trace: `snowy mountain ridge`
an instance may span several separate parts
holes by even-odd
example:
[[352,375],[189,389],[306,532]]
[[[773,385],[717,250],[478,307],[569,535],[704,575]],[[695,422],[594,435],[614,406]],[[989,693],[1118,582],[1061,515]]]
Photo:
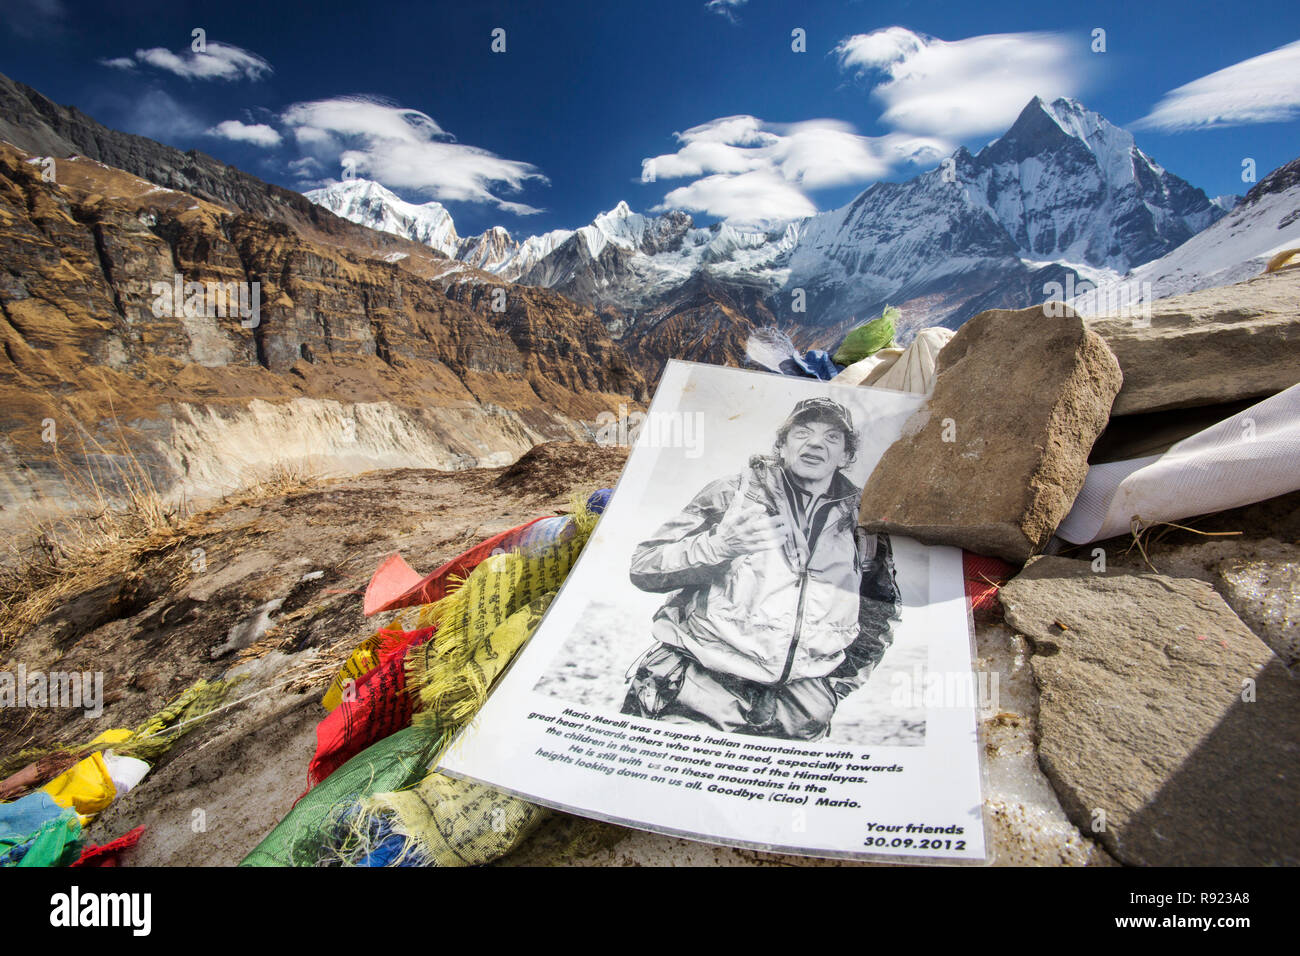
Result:
[[379,183],[363,179],[347,179],[326,187],[303,193],[311,201],[350,221],[376,230],[398,235],[426,245],[451,258],[457,258],[461,240],[457,234],[451,214],[437,201],[418,204],[406,202]]
[[1095,291],[1075,297],[1070,303],[1084,316],[1111,313],[1115,301],[1136,304],[1243,281],[1261,273],[1273,257],[1288,249],[1300,249],[1300,158],[1274,170],[1247,193],[1231,212],[1166,255],[1135,268],[1126,275],[1099,282]]
[[[697,275],[762,290],[776,316],[829,333],[888,304],[906,306],[904,331],[927,324],[957,325],[982,308],[1031,304],[1044,298],[1046,285],[1069,275],[1108,282],[1172,251],[1225,215],[1233,196],[1211,199],[1139,150],[1132,135],[1076,101],[1063,98],[1047,103],[1035,96],[1007,132],[973,155],[962,146],[939,166],[902,183],[877,182],[845,206],[763,232],[739,230],[725,223],[698,228],[690,216],[675,210],[656,217],[638,214],[622,201],[575,230],[557,230],[519,242],[498,226],[476,237],[458,238],[447,212],[438,203],[407,204],[377,184],[355,180],[307,193],[308,197],[345,218],[424,242],[454,259],[507,280],[551,288],[585,304],[637,311],[664,300]],[[807,312],[792,312],[794,301],[806,302]]]

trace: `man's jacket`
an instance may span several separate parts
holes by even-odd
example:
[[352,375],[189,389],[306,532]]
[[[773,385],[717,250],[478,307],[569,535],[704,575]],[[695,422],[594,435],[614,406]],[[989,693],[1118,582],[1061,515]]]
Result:
[[[676,592],[655,615],[652,632],[659,641],[685,650],[707,668],[768,685],[808,678],[826,678],[839,698],[861,685],[891,642],[890,622],[898,619],[899,597],[888,536],[862,533],[856,526],[860,490],[837,471],[826,494],[814,507],[806,537],[795,514],[789,485],[776,458],[755,456],[747,472],[709,483],[681,512],[635,549],[629,577],[638,588],[654,592]],[[788,534],[782,546],[727,559],[713,532],[740,488],[772,516],[784,516]]]

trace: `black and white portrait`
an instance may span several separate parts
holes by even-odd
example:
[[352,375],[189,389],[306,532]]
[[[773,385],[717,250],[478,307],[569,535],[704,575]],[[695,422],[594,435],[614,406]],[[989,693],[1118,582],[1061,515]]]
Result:
[[633,551],[629,578],[639,589],[667,596],[648,629],[656,643],[634,664],[622,713],[678,723],[699,723],[724,731],[797,740],[817,740],[827,735],[839,701],[863,685],[892,643],[891,625],[898,620],[900,599],[889,536],[865,533],[856,527],[861,490],[844,472],[857,456],[860,438],[849,408],[830,398],[809,398],[796,403],[774,434],[771,446],[752,456],[741,471],[711,482]]
[[[904,610],[928,600],[925,556],[911,542],[863,532],[857,525],[862,488],[873,466],[917,404],[913,396],[836,388],[836,398],[810,397],[794,383],[787,400],[744,406],[744,379],[715,378],[683,394],[676,408],[656,410],[645,423],[658,450],[634,515],[604,530],[600,549],[621,564],[621,580],[584,596],[585,606],[565,647],[543,674],[535,690],[569,701],[641,718],[726,732],[795,741],[922,745],[925,737],[925,710],[896,694],[901,673],[910,681],[927,660],[924,634],[904,626]],[[744,412],[720,417],[717,407]]]
[[[670,361],[649,411],[638,417],[634,448],[609,502],[542,621],[469,728],[453,744],[441,767],[549,806],[633,826],[755,847],[848,856],[983,858],[978,731],[973,703],[925,693],[940,678],[972,676],[972,654],[960,551],[862,531],[858,519],[871,510],[869,476],[889,446],[927,414],[924,396],[729,368]],[[873,826],[943,826],[942,847],[875,839]],[[605,438],[629,435],[621,420],[602,422]]]

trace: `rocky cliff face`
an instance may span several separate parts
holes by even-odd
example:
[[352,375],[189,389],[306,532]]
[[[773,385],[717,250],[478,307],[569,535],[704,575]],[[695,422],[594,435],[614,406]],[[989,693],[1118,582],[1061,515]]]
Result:
[[[546,290],[481,285],[442,289],[437,255],[396,237],[406,251],[376,255],[341,236],[335,243],[272,219],[164,188],[85,158],[56,161],[50,182],[44,165],[18,150],[0,144],[0,423],[6,484],[0,491],[6,517],[31,498],[64,498],[93,461],[109,484],[130,455],[160,488],[214,492],[273,464],[303,463],[327,471],[397,463],[460,467],[508,461],[543,439],[585,437],[584,423],[617,403],[646,398],[645,382],[593,312]],[[173,308],[171,291],[178,274],[182,282],[242,292],[256,316],[192,300],[188,289]]]
[[[764,300],[764,288],[756,285],[741,285],[717,280],[704,273],[697,273],[689,281],[649,308],[631,315],[626,326],[614,329],[622,334],[619,340],[639,368],[656,382],[670,359],[679,358],[719,365],[745,366],[746,341],[757,328],[779,324]],[[799,331],[791,326],[788,330],[799,340]]]

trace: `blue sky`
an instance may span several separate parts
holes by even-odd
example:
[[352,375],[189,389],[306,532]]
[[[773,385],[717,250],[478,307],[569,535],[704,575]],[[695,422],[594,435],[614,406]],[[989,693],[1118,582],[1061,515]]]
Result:
[[[958,143],[976,149],[1001,133],[1032,94],[1068,93],[1132,132],[1149,156],[1212,195],[1243,191],[1242,161],[1253,158],[1260,175],[1300,154],[1300,6],[1291,1],[1225,6],[1155,1],[1093,4],[777,2],[767,0],[547,3],[314,3],[298,12],[282,4],[82,3],[71,0],[10,0],[0,36],[0,71],[111,126],[208,153],[276,183],[299,189],[340,177],[344,161],[414,202],[437,198],[450,209],[462,236],[499,223],[518,236],[584,224],[623,198],[637,211],[683,208],[698,220],[770,221],[843,204],[878,179],[906,179],[935,164]],[[191,51],[195,27],[205,30],[203,53]],[[806,53],[792,50],[794,29],[804,30]],[[496,28],[505,30],[505,52],[491,50]],[[1105,52],[1093,52],[1096,29],[1105,30]]]

